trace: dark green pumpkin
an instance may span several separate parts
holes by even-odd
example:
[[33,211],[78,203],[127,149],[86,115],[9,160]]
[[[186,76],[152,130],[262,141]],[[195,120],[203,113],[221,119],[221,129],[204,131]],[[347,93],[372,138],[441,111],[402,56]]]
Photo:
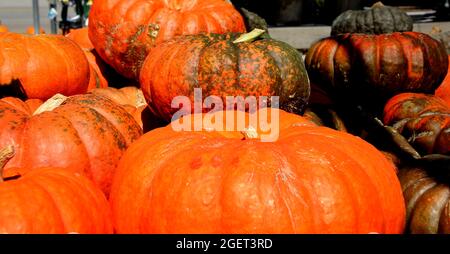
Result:
[[335,94],[356,100],[374,100],[381,104],[394,95],[404,92],[410,92],[433,93],[443,80],[447,72],[448,60],[444,46],[438,41],[425,34],[414,32],[397,33],[377,35],[355,34],[347,34],[323,39],[312,45],[306,56],[306,66],[311,82],[330,90]]
[[384,5],[379,1],[367,10],[349,10],[342,13],[333,21],[331,35],[350,33],[380,34],[387,33],[411,31],[413,30],[413,20],[404,12],[398,8]]
[[151,49],[142,67],[140,77],[141,88],[150,107],[154,113],[164,119],[169,120],[178,109],[170,107],[172,100],[177,96],[186,96],[190,98],[193,106],[194,88],[201,88],[203,97],[213,95],[221,97],[225,105],[225,96],[279,96],[280,108],[290,112],[301,113],[308,100],[310,93],[309,79],[300,53],[294,48],[283,42],[268,38],[259,37],[255,38],[251,36],[241,42],[234,41],[243,34],[230,33],[232,34],[204,34],[179,37],[161,44]]

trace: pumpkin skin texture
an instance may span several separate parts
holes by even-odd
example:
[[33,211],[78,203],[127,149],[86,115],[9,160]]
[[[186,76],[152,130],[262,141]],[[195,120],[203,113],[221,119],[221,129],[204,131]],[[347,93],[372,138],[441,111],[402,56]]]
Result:
[[[212,126],[205,124],[202,131],[174,131],[170,125],[147,133],[130,147],[122,158],[115,175],[110,199],[116,233],[354,233],[402,233],[405,211],[400,187],[393,167],[381,153],[369,144],[353,136],[323,127],[318,127],[304,118],[279,110],[280,130],[278,142],[262,142],[251,137],[262,133],[259,128],[252,133],[205,131]],[[215,112],[215,120],[220,122],[220,112]],[[186,116],[180,119],[193,118],[197,116]],[[269,113],[274,115],[276,109],[272,109]]]
[[108,81],[105,76],[106,75],[103,74],[107,72],[106,68],[108,68],[98,55],[93,49],[89,51],[85,49],[83,49],[84,52],[87,59],[89,63],[90,73],[90,77],[87,91],[91,91],[93,89],[100,88],[104,88],[108,87]]
[[[133,118],[122,107],[103,97],[89,94],[85,95],[78,95],[66,98],[61,105],[55,106],[47,111],[30,113],[32,106],[17,99],[0,99],[0,148],[9,145],[14,145],[16,156],[5,165],[5,172],[14,171],[18,168],[29,169],[40,167],[58,167],[81,171],[89,177],[108,195],[113,174],[120,158],[128,146],[142,134],[142,130]],[[52,99],[46,102],[45,106],[56,101]],[[42,104],[39,109],[45,108]],[[27,172],[18,172],[22,174]]]
[[383,120],[384,124],[391,126],[406,138],[411,145],[421,153],[426,154],[450,154],[450,109],[443,100],[432,95],[405,93],[396,96],[389,100],[385,106]]
[[123,106],[128,113],[131,114],[138,124],[143,128],[143,122],[142,117],[143,111],[147,108],[147,104],[145,100],[144,96],[142,92],[139,88],[131,86],[127,86],[129,87],[124,87],[119,89],[110,87],[104,88],[99,88],[91,90],[90,93],[99,96],[103,96],[109,99],[118,104]]
[[398,32],[413,31],[413,22],[412,18],[399,8],[389,6],[385,6],[379,2],[367,10],[348,10],[339,15],[333,22],[331,30],[331,35],[335,35],[349,33],[380,34]]
[[0,97],[5,97],[8,93],[8,88],[20,90],[18,93],[27,98],[31,98],[44,100],[48,99],[57,93],[60,93],[68,96],[77,94],[86,93],[90,75],[89,64],[83,52],[77,44],[71,40],[59,35],[24,35],[12,33],[0,33]]
[[345,98],[382,101],[402,92],[410,92],[433,93],[445,77],[448,66],[447,54],[442,44],[429,36],[425,34],[414,32],[405,32],[379,35],[347,34],[323,39],[313,45],[306,55],[306,66],[311,82],[322,86],[337,93]]
[[[447,72],[447,74],[444,80],[440,86],[436,89],[435,94],[438,97],[444,100],[450,108],[450,72]],[[450,60],[450,55],[449,57],[449,62]]]
[[280,108],[290,112],[301,113],[308,100],[310,93],[309,79],[304,66],[301,55],[298,51],[287,44],[273,39],[259,38],[252,42],[233,43],[241,34],[231,33],[227,34],[191,35],[178,37],[152,48],[142,68],[140,79],[141,88],[152,111],[158,116],[168,121],[178,109],[171,107],[172,100],[177,96],[187,96],[194,103],[194,88],[201,88],[203,98],[212,95],[220,97],[225,105],[226,96],[272,96],[279,96]]
[[422,168],[414,167],[405,167],[400,169],[399,178],[403,190],[407,212],[407,232],[414,234],[450,234],[450,193],[449,178],[441,175],[437,175]]
[[88,32],[88,28],[86,27],[84,28],[82,28],[70,30],[70,32],[65,36],[68,38],[69,38],[77,43],[81,48],[89,50],[89,51],[94,49],[94,47],[92,43],[89,38]]
[[[0,232],[11,234],[51,234],[78,233],[93,234],[100,233],[105,234],[113,232],[111,213],[108,202],[102,192],[87,178],[79,173],[69,171],[59,168],[49,168],[29,169],[19,171],[30,171],[27,174],[8,179],[6,178],[0,182],[0,217]],[[0,160],[3,160],[3,155],[10,155],[4,151],[14,151],[8,147],[0,151]]]
[[105,1],[95,1],[92,6],[89,19],[89,36],[100,56],[118,72],[128,78],[139,78],[140,68],[150,48],[156,44],[179,35],[208,33],[245,32],[245,25],[243,19],[239,13],[228,1],[218,0],[186,0],[182,1],[174,0],[107,0]]

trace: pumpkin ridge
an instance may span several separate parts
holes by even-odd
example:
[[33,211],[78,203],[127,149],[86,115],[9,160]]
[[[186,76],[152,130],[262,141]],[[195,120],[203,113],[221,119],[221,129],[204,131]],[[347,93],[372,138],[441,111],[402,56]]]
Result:
[[[27,181],[29,185],[30,183],[35,186],[35,188],[40,188],[43,194],[44,192],[47,197],[47,200],[51,200],[52,206],[54,207],[55,213],[58,217],[59,218],[55,220],[61,221],[62,225],[63,231],[67,232],[67,221],[65,220],[61,210],[53,196],[52,193],[47,190],[45,186],[41,185],[41,183],[31,178],[27,178]],[[46,181],[47,183],[48,185],[48,181]]]
[[[342,151],[340,147],[344,144],[340,144],[332,142],[329,137],[311,132],[305,132],[303,133],[295,133],[292,135],[303,136],[314,141],[315,144],[321,144],[328,147],[327,153],[320,154],[322,159],[326,159],[329,163],[328,165],[332,167],[336,177],[339,178],[343,188],[345,189],[347,196],[351,196],[352,207],[355,223],[354,227],[355,227],[359,230],[360,213],[358,213],[358,207],[361,207],[361,202],[364,202],[364,197],[358,197],[357,191],[349,186],[353,184],[353,180],[351,176],[355,174],[355,172],[351,172],[347,173],[346,171],[338,167],[332,162],[338,160],[332,156],[332,154],[346,157],[345,161],[359,168],[356,170],[361,177],[363,174],[366,179],[365,184],[369,184],[373,190],[377,190],[377,188],[364,166],[358,161],[353,158],[351,154],[348,154]],[[377,194],[375,196],[371,196],[370,199],[376,199],[378,204],[383,202],[382,200],[376,191],[371,191]],[[292,137],[285,137],[286,140],[283,140],[285,146],[289,147]],[[341,139],[345,145],[350,145],[347,139]],[[382,226],[382,233],[386,230],[384,223]],[[381,207],[381,212],[385,213],[385,207]],[[382,218],[387,219],[383,214]],[[347,170],[350,168],[348,165]],[[356,231],[351,233],[357,233]]]

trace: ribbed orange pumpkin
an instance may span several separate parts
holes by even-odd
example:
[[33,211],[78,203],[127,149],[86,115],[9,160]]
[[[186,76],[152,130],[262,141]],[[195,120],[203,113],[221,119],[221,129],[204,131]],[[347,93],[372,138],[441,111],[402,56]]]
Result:
[[89,36],[97,51],[103,59],[121,74],[129,78],[137,78],[142,64],[150,48],[155,44],[169,39],[178,35],[206,33],[245,32],[244,20],[229,2],[222,0],[105,0],[102,1],[94,1],[89,18]]
[[432,95],[409,93],[403,93],[391,98],[385,106],[383,120],[384,124],[392,126],[410,142],[416,150],[424,154],[446,154],[450,155],[450,109],[442,99]]
[[[449,70],[444,80],[435,92],[435,95],[439,97],[445,101],[449,106],[450,108],[450,72]],[[449,63],[450,61],[450,55],[449,57]],[[449,65],[449,69],[450,71],[450,66]]]
[[[71,233],[84,233],[88,234],[103,233],[113,233],[110,207],[104,195],[91,181],[81,174],[58,168],[40,168],[38,169],[19,169],[19,171],[30,172],[22,176],[0,177],[0,233],[23,234],[45,234],[54,233],[58,234]],[[0,150],[0,170],[7,161],[14,153],[13,147],[9,146]]]
[[45,100],[58,93],[68,96],[87,92],[90,74],[88,62],[82,50],[71,40],[59,35],[24,35],[13,33],[0,33],[0,97],[7,95],[20,95],[29,98],[33,98]]
[[[122,107],[103,97],[89,95],[79,95],[66,98],[59,96],[53,97],[33,112],[33,104],[27,104],[16,98],[7,98],[0,100],[0,147],[14,145],[16,152],[16,156],[6,164],[5,172],[14,171],[18,168],[25,170],[40,167],[59,167],[82,171],[95,181],[107,195],[109,192],[112,176],[119,160],[126,148],[142,134],[142,130],[133,118]],[[22,174],[27,172],[18,172]]]
[[[318,127],[304,118],[283,111],[262,109],[258,114],[268,113],[269,120],[279,112],[279,139],[275,142],[262,142],[257,138],[264,133],[258,125],[243,132],[222,132],[210,130],[217,123],[233,124],[220,117],[221,112],[217,112],[210,118],[214,125],[204,124],[202,131],[174,131],[170,125],[147,133],[130,147],[123,156],[114,178],[110,199],[115,227],[118,233],[367,233],[371,232],[386,233],[402,233],[405,221],[405,209],[401,189],[392,164],[373,146],[354,136],[323,127]],[[197,116],[186,116],[172,123],[180,123],[187,119],[193,120]],[[251,116],[246,115],[247,122]]]
[[412,92],[433,93],[445,77],[448,66],[448,58],[444,47],[440,42],[425,34],[414,32],[407,32],[376,35],[356,34],[347,34],[323,39],[311,46],[306,56],[306,66],[311,82],[323,86],[346,99],[366,101],[380,99],[375,102],[382,102],[397,94],[404,92]]
[[140,78],[141,88],[148,103],[153,112],[160,117],[169,121],[178,109],[172,107],[172,100],[177,96],[186,96],[190,98],[192,110],[194,106],[194,88],[201,88],[202,97],[217,96],[221,98],[225,108],[227,96],[267,96],[270,104],[270,96],[279,96],[279,104],[282,109],[295,113],[301,113],[307,103],[310,93],[309,79],[300,53],[294,48],[283,42],[270,38],[258,37],[262,31],[255,30],[246,34],[229,33],[225,34],[208,34],[181,36],[152,48],[142,68]]

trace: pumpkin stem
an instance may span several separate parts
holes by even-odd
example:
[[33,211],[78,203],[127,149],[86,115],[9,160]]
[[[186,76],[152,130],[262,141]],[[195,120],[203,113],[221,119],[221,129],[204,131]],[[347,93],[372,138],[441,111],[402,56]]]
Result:
[[10,145],[0,150],[0,182],[2,182],[4,181],[3,176],[3,171],[5,166],[8,162],[14,155],[15,154],[14,147],[15,146]]
[[234,39],[233,43],[250,42],[256,39],[261,36],[261,35],[265,33],[265,30],[260,29],[256,28],[251,31],[251,32],[243,34],[235,40]]
[[33,115],[37,115],[44,112],[49,111],[51,111],[55,109],[61,105],[66,101],[68,97],[61,94],[57,94],[55,95],[49,99],[39,107],[36,110],[33,114]]
[[344,132],[348,132],[344,122],[342,120],[337,113],[337,112],[332,109],[328,109],[328,111],[331,116],[332,121],[333,125],[336,130]]
[[256,129],[252,126],[249,126],[249,127],[245,129],[245,130],[240,133],[242,133],[244,137],[243,140],[256,139],[258,138],[258,134]]
[[379,2],[374,3],[371,8],[380,8],[385,6],[381,1],[377,1]]
[[137,89],[136,102],[136,106],[137,108],[142,106],[147,105],[147,103],[144,96],[143,91],[141,89]]

